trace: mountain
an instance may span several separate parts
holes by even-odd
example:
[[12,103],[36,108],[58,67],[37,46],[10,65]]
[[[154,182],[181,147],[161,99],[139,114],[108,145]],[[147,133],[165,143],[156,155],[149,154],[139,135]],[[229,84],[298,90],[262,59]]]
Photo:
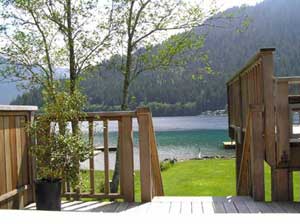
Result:
[[[226,28],[213,28],[203,27],[195,30],[199,35],[203,34],[207,34],[205,44],[203,48],[208,54],[210,63],[215,75],[205,75],[200,79],[194,78],[193,74],[198,70],[201,64],[193,62],[189,63],[183,71],[176,73],[162,71],[154,74],[150,73],[144,74],[137,79],[130,89],[131,100],[130,106],[134,107],[141,104],[150,106],[155,115],[195,115],[207,110],[211,110],[222,109],[226,107],[226,80],[238,70],[261,48],[272,47],[276,47],[275,58],[275,72],[279,75],[295,75],[300,74],[300,66],[298,66],[300,59],[300,0],[266,0],[260,4],[242,9],[242,13],[248,16],[250,20],[249,27],[242,32],[237,32],[236,28],[242,21],[238,17],[232,20]],[[120,103],[121,95],[122,76],[114,71],[103,69],[103,66],[96,66],[82,83],[82,88],[87,95],[90,103],[89,110],[104,110],[117,109]],[[232,8],[225,12],[240,15],[241,8]],[[25,102],[30,102],[19,97],[13,103],[21,104]]]

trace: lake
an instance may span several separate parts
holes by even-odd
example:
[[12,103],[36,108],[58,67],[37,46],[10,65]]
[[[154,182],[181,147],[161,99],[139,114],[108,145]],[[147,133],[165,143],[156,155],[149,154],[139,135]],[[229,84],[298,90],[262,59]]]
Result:
[[[234,150],[224,150],[222,144],[223,141],[227,141],[229,140],[227,128],[228,116],[186,116],[184,117],[154,117],[153,122],[158,146],[158,150],[160,161],[168,158],[180,160],[185,159],[197,158],[205,156],[234,156]],[[135,118],[133,122],[134,138],[134,151],[135,169],[139,169],[138,152],[138,132],[137,134],[138,126]],[[114,147],[117,143],[117,128],[118,130],[117,122],[109,122],[109,144]],[[97,122],[95,125],[95,135],[94,137],[95,145],[103,145],[102,126],[102,122]],[[95,158],[95,165],[96,169],[103,170],[103,153],[99,153]],[[110,155],[110,166],[113,170],[115,157],[115,153],[111,152]],[[88,168],[88,160],[82,164],[82,168]]]

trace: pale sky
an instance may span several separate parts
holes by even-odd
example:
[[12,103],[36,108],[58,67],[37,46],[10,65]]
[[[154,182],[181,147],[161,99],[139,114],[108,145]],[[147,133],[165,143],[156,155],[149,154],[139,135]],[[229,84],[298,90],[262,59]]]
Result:
[[260,2],[262,2],[262,0],[217,0],[220,5],[221,6],[223,6],[221,7],[225,9],[235,6],[240,6],[244,4],[249,5],[254,5]]

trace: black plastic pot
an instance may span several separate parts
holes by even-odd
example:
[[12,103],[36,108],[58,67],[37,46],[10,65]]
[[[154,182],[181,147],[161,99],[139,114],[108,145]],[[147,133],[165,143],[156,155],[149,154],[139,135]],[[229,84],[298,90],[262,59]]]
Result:
[[40,180],[35,181],[35,188],[36,202],[36,206],[37,210],[43,210],[60,211],[61,209],[61,179],[53,180],[42,179]]

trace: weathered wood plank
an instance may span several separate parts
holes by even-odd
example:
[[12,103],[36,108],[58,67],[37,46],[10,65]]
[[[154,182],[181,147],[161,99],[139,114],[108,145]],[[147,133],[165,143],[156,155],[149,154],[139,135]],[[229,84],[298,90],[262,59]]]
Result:
[[128,202],[122,202],[124,203],[119,203],[119,204],[115,211],[117,213],[122,212],[126,210],[128,208],[129,204]]
[[108,120],[104,120],[103,123],[103,131],[104,153],[104,165],[105,177],[105,181],[104,190],[105,194],[109,194],[110,187],[109,178],[110,180],[109,173],[109,149],[108,142],[109,138],[108,131]]
[[251,181],[249,177],[250,169],[250,151],[251,139],[252,115],[251,111],[249,111],[247,117],[247,121],[246,130],[242,152],[241,160],[238,175],[237,190],[237,194],[240,195],[250,195],[251,188],[250,183],[251,185]]
[[274,105],[275,107],[274,98],[274,86],[273,82],[274,74],[274,70],[273,51],[265,51],[261,52],[262,60],[262,70],[263,84],[264,84],[263,88],[263,92],[265,108],[265,123],[264,130],[265,136],[266,158],[270,166],[274,166],[276,162],[275,159],[276,158],[275,151],[275,120]]
[[173,202],[169,202],[171,203],[170,205],[170,209],[169,213],[172,215],[176,215],[180,214],[181,210],[181,203],[180,201],[177,201]]
[[287,169],[279,169],[271,168],[271,179],[272,185],[271,183],[272,188],[272,192],[271,193],[272,197],[272,201],[287,201],[292,200],[293,196],[292,191],[293,186],[292,183],[292,172],[288,172],[290,171],[286,168]]
[[[11,162],[12,180],[12,189],[16,189],[18,186],[17,187],[18,178],[17,159],[19,153],[17,152],[16,141],[16,128],[15,117],[13,116],[9,116],[9,142],[11,153]],[[17,146],[20,147],[20,146],[21,145]]]
[[25,185],[17,189],[12,190],[6,193],[1,195],[0,198],[0,202],[7,200],[10,200],[16,196],[20,193],[26,191],[28,191],[31,187],[29,185]]
[[150,206],[148,211],[147,214],[157,214],[155,215],[162,214],[169,214],[170,212],[171,202],[153,202],[149,204],[151,205]]
[[246,205],[250,213],[260,213],[260,210],[257,208],[256,203],[257,202],[249,201],[245,201],[245,205]]
[[203,213],[206,214],[214,214],[214,209],[213,202],[204,202],[206,201],[202,202],[203,209]]
[[[1,179],[0,186],[0,196],[6,193],[7,193],[6,172],[6,156],[4,139],[4,123],[3,116],[0,116],[0,181]],[[1,206],[1,208],[8,208],[7,205],[7,204],[2,203]]]
[[291,202],[281,202],[279,203],[282,209],[285,209],[283,210],[287,213],[298,213],[299,211],[298,212],[296,208],[295,208],[293,203]]
[[164,194],[163,186],[160,168],[160,164],[158,154],[157,146],[154,128],[153,125],[151,113],[149,111],[149,119],[150,125],[149,123],[150,133],[150,139],[151,159],[151,167],[153,182],[153,188],[154,186],[153,192],[153,196],[163,196]]
[[262,202],[255,202],[255,204],[261,213],[272,213],[272,209],[268,206],[268,203]]
[[17,111],[37,111],[38,109],[38,107],[36,106],[28,106],[12,105],[0,105],[0,111],[16,112]]
[[[6,174],[6,188],[7,192],[9,192],[13,190],[12,177],[13,174],[12,169],[12,156],[10,144],[9,125],[9,117],[4,117],[4,138],[5,152],[5,156]],[[8,208],[12,208],[12,202],[8,202]]]
[[[91,194],[95,193],[95,180],[94,173],[95,175],[94,168],[94,148],[93,146],[90,153],[89,164],[89,168],[90,186],[90,192]],[[92,147],[94,144],[94,124],[93,120],[89,120],[88,123],[89,127],[88,131],[89,135],[89,143]]]
[[203,209],[202,202],[200,201],[192,201],[192,214],[195,215],[203,214]]
[[252,115],[251,136],[250,153],[251,157],[250,164],[251,162],[251,167],[252,191],[252,195],[254,200],[259,201],[264,201],[265,197],[264,186],[264,169],[265,151],[265,147],[263,135],[263,121],[262,112],[252,111]]
[[92,212],[93,210],[98,208],[102,206],[107,204],[107,202],[101,202],[98,201],[94,202],[87,202],[83,203],[86,205],[84,206],[83,206],[77,209],[76,211],[81,212]]
[[141,204],[135,203],[128,203],[128,207],[123,211],[130,214],[139,215],[143,215],[147,214],[150,208],[151,203],[145,203]]
[[24,162],[23,159],[24,149],[22,146],[21,126],[21,124],[20,117],[15,117],[15,123],[16,141],[17,161],[17,177],[18,175],[17,187],[18,187],[22,186],[24,182],[23,177],[23,172],[27,172],[24,170],[28,167],[25,166],[24,168],[23,163]]
[[226,213],[226,212],[223,202],[213,202],[214,212],[215,213]]
[[181,203],[181,207],[180,214],[185,215],[191,215],[192,213],[192,202],[190,201],[182,201]]
[[22,177],[22,181],[23,185],[29,183],[28,170],[28,149],[29,151],[28,145],[29,147],[28,141],[27,143],[28,138],[25,127],[26,123],[26,121],[25,117],[21,117],[20,120],[20,127],[21,139],[21,143],[22,151],[21,149],[22,155],[22,162],[21,166],[22,171],[20,172],[22,176],[20,179],[20,181]]
[[[84,193],[80,192],[79,197],[85,198],[102,199],[122,199],[124,198],[123,195],[122,195],[118,193],[111,193],[107,195],[108,194],[100,193],[96,193],[92,194],[88,193]],[[78,194],[75,192],[66,192],[62,195],[65,197],[70,196],[70,197],[74,197]]]
[[244,201],[236,201],[238,202],[234,202],[235,206],[238,211],[238,213],[250,213],[250,211],[246,205]]
[[223,203],[226,213],[237,213],[238,212],[236,208],[233,203],[234,202],[225,202]]
[[289,110],[288,93],[289,95],[288,84],[289,83],[280,82],[278,84],[277,82],[276,103],[276,112],[277,134],[277,145],[276,143],[277,149],[277,166],[283,167],[287,167],[289,159],[290,155],[290,145],[289,141],[290,137],[290,129]]
[[277,202],[272,202],[268,203],[268,205],[271,209],[273,213],[285,213],[285,210],[283,209],[282,208]]
[[141,189],[141,198],[142,202],[148,202],[152,200],[152,183],[151,162],[151,157],[150,140],[149,115],[149,111],[144,108],[138,108],[137,111],[137,116],[139,128],[139,137],[140,159],[140,167]]
[[121,129],[121,133],[119,133],[120,137],[121,149],[120,153],[121,159],[121,171],[122,169],[121,175],[123,175],[122,180],[123,193],[125,201],[130,202],[134,202],[134,169],[133,148],[133,137],[132,122],[132,118],[130,117],[122,117],[121,124],[122,122]]

